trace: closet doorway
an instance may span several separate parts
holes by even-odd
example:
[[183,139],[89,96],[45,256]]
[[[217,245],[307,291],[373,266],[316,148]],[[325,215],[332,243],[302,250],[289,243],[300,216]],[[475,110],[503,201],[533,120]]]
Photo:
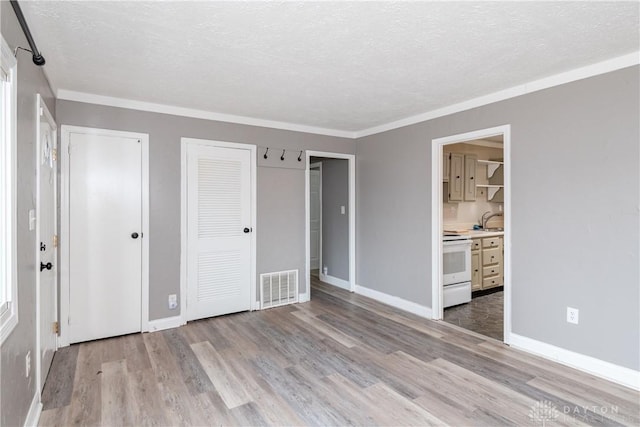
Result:
[[355,291],[355,155],[338,153],[308,151],[305,184],[306,238],[306,275],[307,289],[301,296],[301,302],[308,301],[311,297],[311,280],[316,280],[351,291]]

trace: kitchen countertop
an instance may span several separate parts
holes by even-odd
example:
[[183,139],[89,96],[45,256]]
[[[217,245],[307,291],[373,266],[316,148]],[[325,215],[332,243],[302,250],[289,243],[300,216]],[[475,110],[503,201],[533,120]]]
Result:
[[463,234],[463,235],[468,236],[472,238],[478,238],[487,237],[502,236],[504,235],[504,231],[493,231],[473,230],[469,230],[468,233]]

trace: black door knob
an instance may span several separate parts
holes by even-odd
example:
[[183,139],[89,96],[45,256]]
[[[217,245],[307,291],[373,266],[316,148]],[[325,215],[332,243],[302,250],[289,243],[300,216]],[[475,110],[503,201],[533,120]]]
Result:
[[52,268],[52,264],[53,263],[49,262],[45,264],[42,262],[41,261],[40,267],[40,271],[43,271],[44,269],[49,270],[53,269]]
[[136,232],[135,232],[131,234],[131,236],[133,239],[137,239],[139,236],[140,235]]
[[243,233],[248,233],[252,230],[249,228],[245,227],[243,231],[245,232]]

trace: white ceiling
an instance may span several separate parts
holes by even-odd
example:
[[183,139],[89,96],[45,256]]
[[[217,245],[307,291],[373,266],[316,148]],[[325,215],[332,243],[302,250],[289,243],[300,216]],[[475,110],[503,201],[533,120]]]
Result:
[[22,1],[22,7],[36,40],[47,61],[45,68],[54,88],[189,108],[232,115],[352,132],[375,127],[580,67],[638,51],[639,2],[205,2],[146,2]]

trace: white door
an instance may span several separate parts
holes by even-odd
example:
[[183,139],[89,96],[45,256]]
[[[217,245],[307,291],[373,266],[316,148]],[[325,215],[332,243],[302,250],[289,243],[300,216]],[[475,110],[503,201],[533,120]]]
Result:
[[249,310],[251,303],[251,150],[227,148],[188,143],[187,151],[187,320],[191,320]]
[[310,256],[311,270],[320,269],[321,233],[321,169],[319,165],[311,165],[310,174]]
[[73,343],[141,331],[142,253],[142,165],[142,145],[140,139],[106,134],[76,133],[72,132],[69,138],[69,285],[69,341]]
[[39,125],[39,135],[37,155],[38,195],[38,238],[36,251],[38,255],[36,271],[39,275],[37,295],[39,308],[39,361],[40,387],[43,388],[48,373],[57,347],[57,333],[54,327],[57,321],[57,255],[56,205],[57,154],[55,124],[51,116],[44,114],[44,103]]

